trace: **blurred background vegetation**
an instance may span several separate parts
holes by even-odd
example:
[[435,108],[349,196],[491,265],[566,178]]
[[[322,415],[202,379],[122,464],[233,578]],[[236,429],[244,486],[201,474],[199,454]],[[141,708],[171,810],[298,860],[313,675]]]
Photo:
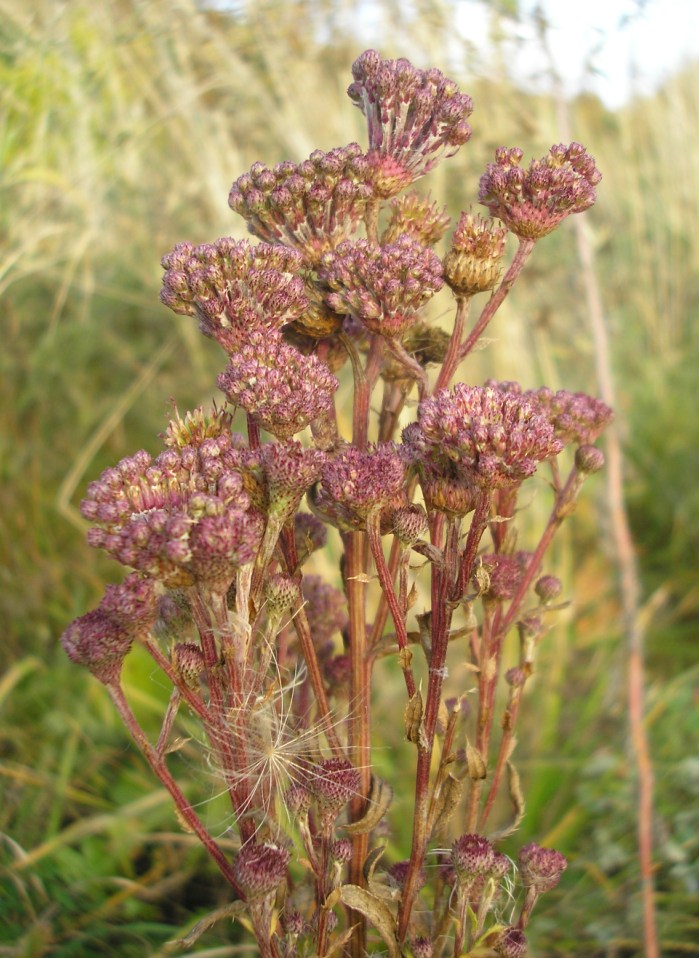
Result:
[[[205,5],[194,0],[0,1],[0,476],[0,956],[161,956],[165,943],[226,899],[201,851],[178,829],[168,801],[131,748],[99,684],[68,663],[57,642],[66,623],[92,606],[119,570],[87,548],[77,506],[90,477],[140,446],[154,451],[174,398],[182,410],[209,399],[222,356],[184,319],[159,306],[160,256],[176,242],[246,234],[225,203],[230,183],[255,160],[296,159],[364,137],[362,118],[345,97],[352,60],[367,46],[446,70],[475,100],[473,141],[430,178],[432,193],[455,214],[474,203],[480,173],[498,144],[519,145],[536,157],[561,138],[553,94],[521,90],[501,40],[517,5],[486,2],[492,37],[486,51],[459,39],[452,27],[455,1],[322,0]],[[594,154],[604,175],[599,202],[588,218],[610,331],[627,463],[626,492],[640,560],[648,635],[648,727],[656,779],[655,835],[660,939],[664,956],[699,954],[699,779],[696,636],[699,614],[699,375],[699,63],[671,76],[657,92],[612,111],[588,93],[570,102],[572,133]],[[551,634],[538,672],[545,676],[530,696],[518,753],[528,797],[528,815],[517,839],[555,843],[572,861],[559,895],[533,924],[533,955],[632,958],[643,955],[635,832],[635,780],[628,739],[623,640],[602,478],[596,478],[555,553],[556,566],[575,605]],[[488,375],[597,392],[593,351],[572,230],[568,226],[540,245],[488,346],[461,374],[477,383]],[[127,668],[128,690],[146,724],[154,723],[165,695],[146,662],[134,654]],[[199,955],[237,955],[236,930],[220,924],[198,943]],[[399,697],[386,696],[384,723],[401,725]],[[371,26],[358,29],[371,6]]]

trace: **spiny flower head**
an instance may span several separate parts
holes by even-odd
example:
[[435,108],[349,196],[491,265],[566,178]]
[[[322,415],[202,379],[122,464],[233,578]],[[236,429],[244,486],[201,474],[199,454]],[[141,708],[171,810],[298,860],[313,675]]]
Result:
[[475,878],[487,875],[491,872],[495,859],[495,852],[489,841],[483,837],[475,834],[468,834],[460,837],[453,843],[451,851],[451,863],[460,882],[470,881]]
[[103,548],[121,562],[174,587],[190,585],[196,581],[206,581],[210,587],[225,591],[239,566],[249,563],[255,556],[261,532],[261,521],[258,515],[248,511],[249,499],[244,491],[240,470],[240,454],[227,434],[202,440],[200,445],[166,449],[155,460],[144,450],[122,460],[89,486],[81,507],[82,516],[98,524],[88,531],[88,542],[96,548]]
[[332,291],[325,298],[334,311],[350,313],[370,330],[390,338],[399,337],[416,321],[419,309],[443,286],[441,262],[435,253],[408,235],[400,235],[395,242],[380,248],[364,240],[342,243],[334,253],[328,254],[322,260],[319,275]]
[[488,166],[480,181],[479,190],[479,202],[486,206],[492,215],[501,219],[512,232],[521,237],[536,240],[552,231],[569,214],[582,212],[594,204],[596,197],[596,186],[602,178],[593,159],[578,142],[566,146],[562,144],[552,146],[548,153],[539,160],[533,160],[526,171],[520,165],[523,154],[522,149],[501,147],[496,150],[496,162]]
[[393,510],[406,504],[405,485],[406,464],[394,443],[382,443],[363,450],[349,446],[328,457],[323,465],[321,485],[313,502],[321,511],[326,508],[331,516],[335,505],[339,508],[338,515],[359,527],[363,525],[370,513],[376,510]]
[[180,243],[162,259],[164,274],[160,300],[176,313],[197,316],[202,334],[217,340],[228,353],[233,352],[245,342],[249,330],[258,328],[277,329],[301,316],[309,305],[303,280],[297,275],[303,264],[302,256],[295,251],[264,243],[254,246],[247,242],[225,237],[212,243],[193,246],[189,243]]
[[183,642],[174,644],[171,654],[171,663],[174,670],[187,685],[192,688],[196,687],[200,675],[204,672],[206,667],[203,652],[199,645],[189,642]]
[[409,443],[418,459],[426,460],[434,469],[452,462],[465,471],[479,487],[499,488],[518,483],[533,474],[539,462],[557,455],[564,445],[556,438],[550,422],[522,397],[488,386],[474,388],[458,382],[451,390],[442,390],[419,405],[417,426],[408,433]]
[[310,769],[306,784],[313,795],[325,820],[333,820],[342,808],[358,791],[360,787],[360,774],[347,759],[339,758],[331,758],[321,762]]
[[467,296],[492,289],[496,284],[500,275],[500,266],[505,249],[507,229],[496,225],[494,220],[464,212],[461,215],[452,239],[452,245],[444,260],[445,280],[455,294]]
[[242,846],[233,863],[233,870],[236,880],[249,900],[272,894],[286,876],[286,870],[291,858],[289,849],[273,843],[258,844],[251,841]]
[[322,451],[304,447],[296,440],[283,442],[265,443],[257,449],[248,451],[244,455],[246,487],[251,488],[251,479],[256,485],[255,498],[260,498],[265,512],[282,522],[286,522],[295,512],[304,494],[320,478],[321,469],[326,457]]
[[564,855],[553,849],[545,848],[533,842],[524,846],[520,851],[518,865],[522,881],[525,887],[532,888],[539,894],[549,891],[557,886],[567,865],[567,861]]
[[186,446],[200,446],[207,439],[215,439],[219,436],[224,435],[230,438],[236,444],[236,438],[231,432],[233,416],[223,408],[219,409],[214,402],[211,411],[205,412],[202,406],[192,411],[187,411],[183,417],[175,409],[175,418],[170,421],[166,430],[161,436],[165,446],[180,449]]
[[259,162],[234,182],[229,195],[229,206],[247,221],[249,231],[268,243],[286,245],[297,249],[308,263],[316,263],[322,254],[355,233],[367,202],[372,197],[372,190],[367,181],[370,173],[368,161],[357,143],[326,152],[316,149],[306,161],[299,164],[284,162],[270,168]]
[[288,439],[305,428],[311,421],[325,417],[332,409],[333,395],[339,384],[323,363],[314,355],[305,356],[284,341],[280,335],[254,331],[240,351],[231,355],[227,368],[218,378],[217,383],[233,405],[241,407],[263,428],[280,439]]
[[452,156],[471,137],[471,129],[466,121],[473,109],[472,98],[459,92],[457,85],[437,69],[419,70],[406,59],[382,59],[375,50],[366,50],[354,63],[352,69],[354,81],[348,89],[348,95],[354,104],[360,108],[368,123],[369,157],[374,169],[374,186],[378,196],[385,198],[395,195],[408,185],[427,173],[444,157]]
[[108,586],[98,608],[74,620],[63,633],[61,642],[67,654],[72,661],[86,666],[96,678],[105,684],[114,684],[118,682],[123,660],[136,639],[147,634],[155,622],[157,610],[153,581],[132,573],[121,584]]
[[405,234],[427,246],[433,246],[442,238],[451,223],[445,206],[440,210],[436,202],[430,202],[430,198],[412,192],[391,201],[390,205],[392,209],[391,217],[381,237],[381,246],[394,242],[400,235]]

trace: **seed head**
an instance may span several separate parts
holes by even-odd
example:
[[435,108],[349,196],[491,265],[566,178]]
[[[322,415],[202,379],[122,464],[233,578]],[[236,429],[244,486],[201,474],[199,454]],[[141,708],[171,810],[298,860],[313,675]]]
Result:
[[279,439],[288,439],[305,428],[312,421],[327,416],[332,408],[333,396],[339,382],[316,356],[305,356],[284,341],[279,334],[264,334],[257,331],[249,336],[247,344],[237,353],[231,355],[227,369],[217,378],[218,385],[233,405],[243,408],[263,428]]
[[521,237],[536,240],[552,231],[567,215],[584,211],[594,204],[596,197],[595,187],[602,179],[593,159],[579,143],[573,143],[568,146],[560,144],[552,147],[547,155],[531,162],[527,171],[521,168],[522,150],[502,147],[496,150],[496,162],[488,166],[480,181],[479,202],[486,206],[492,215],[501,219],[512,232]]
[[436,69],[420,70],[411,65],[407,59],[383,60],[375,50],[367,50],[354,63],[352,69],[354,81],[348,89],[348,96],[367,118],[369,149],[368,155],[374,170],[374,185],[377,196],[388,198],[430,171],[441,158],[452,156],[470,138],[471,130],[466,121],[473,109],[472,98],[459,92],[457,85]]
[[492,219],[485,219],[480,216],[465,212],[461,215],[452,240],[452,245],[444,260],[444,273],[446,282],[457,295],[469,296],[492,289],[499,279],[507,234],[507,229],[496,225]]
[[349,313],[359,320],[372,332],[391,338],[400,337],[417,320],[419,311],[425,304],[443,285],[441,262],[435,253],[404,233],[387,246],[378,247],[364,240],[343,243],[335,251],[324,256],[320,264],[319,277],[332,290],[326,297],[329,305],[337,312]]
[[381,247],[395,242],[401,234],[407,235],[425,246],[433,246],[443,237],[451,222],[445,206],[440,210],[435,202],[416,193],[409,193],[391,201],[392,214],[381,238]]

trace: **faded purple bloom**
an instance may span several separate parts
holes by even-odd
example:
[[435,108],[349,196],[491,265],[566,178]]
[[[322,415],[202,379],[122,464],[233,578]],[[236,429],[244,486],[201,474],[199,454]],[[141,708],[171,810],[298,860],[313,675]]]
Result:
[[452,156],[471,137],[471,129],[466,121],[473,109],[472,98],[459,92],[456,84],[437,69],[418,70],[407,59],[383,60],[375,50],[367,50],[354,63],[352,69],[354,81],[348,89],[348,96],[367,118],[370,157],[374,170],[374,182],[377,195],[386,198],[395,195],[412,182],[429,172],[441,158]]
[[258,162],[234,182],[229,195],[229,206],[247,221],[249,231],[268,243],[295,247],[309,263],[316,263],[323,253],[333,248],[355,232],[367,202],[373,194],[368,182],[370,171],[368,162],[357,143],[325,153],[318,149],[303,163],[282,162],[271,169]]
[[399,337],[418,319],[418,312],[443,285],[441,261],[433,251],[406,235],[401,235],[395,242],[383,247],[378,247],[364,240],[342,243],[335,252],[322,257],[319,278],[326,283],[331,291],[325,298],[334,311],[349,313],[358,319],[371,331],[390,338]]
[[286,848],[272,843],[258,844],[251,841],[242,846],[233,863],[233,870],[237,881],[248,899],[258,898],[272,893],[286,876],[286,870],[291,858],[290,851]]
[[231,434],[232,415],[223,408],[219,409],[214,402],[211,409],[205,413],[203,407],[198,407],[192,411],[187,411],[183,417],[175,410],[176,414],[174,419],[170,421],[166,430],[160,436],[167,447],[182,448],[186,446],[201,446],[206,439],[215,439],[219,436],[224,435],[231,439],[234,445],[238,444],[241,449],[247,447],[240,437]]
[[479,202],[486,206],[492,215],[501,219],[512,232],[521,237],[536,240],[549,233],[569,214],[582,212],[594,204],[596,197],[596,186],[602,178],[593,159],[578,142],[566,146],[562,144],[552,146],[547,155],[538,160],[533,160],[526,171],[520,165],[523,154],[522,149],[501,147],[496,150],[496,162],[488,166],[480,181]]
[[452,239],[452,245],[444,260],[444,273],[446,282],[457,295],[469,296],[492,289],[496,284],[500,275],[502,258],[504,254],[507,231],[504,227],[497,226],[493,220],[465,212],[461,215]]
[[322,816],[327,820],[332,820],[349,800],[360,790],[360,778],[359,773],[348,760],[341,758],[331,758],[311,767],[306,784],[313,795],[321,811]]
[[313,448],[305,448],[296,440],[266,443],[256,449],[245,452],[244,457],[246,478],[255,482],[265,512],[282,522],[286,522],[295,512],[304,494],[320,478],[322,466],[326,458],[325,453]]
[[78,618],[68,626],[61,638],[61,642],[68,656],[73,662],[84,665],[104,684],[118,683],[123,660],[135,639],[148,634],[156,620],[157,608],[153,581],[131,573],[121,584],[107,586],[104,596],[98,608]]
[[333,395],[338,386],[338,381],[318,358],[312,355],[305,356],[284,341],[279,334],[258,332],[250,334],[248,343],[237,353],[231,355],[227,369],[218,377],[217,384],[233,405],[243,408],[263,428],[280,439],[288,439],[305,428],[311,421],[325,417],[332,409]]
[[351,861],[352,855],[352,841],[349,839],[341,839],[333,842],[331,848],[331,854],[334,859],[342,864],[345,864]]
[[436,203],[416,193],[409,193],[391,201],[392,215],[381,237],[381,245],[385,246],[396,241],[403,234],[407,235],[426,246],[432,246],[440,240],[448,228],[451,220],[444,206],[441,210]]
[[557,455],[564,445],[555,437],[552,426],[544,416],[538,414],[534,406],[521,397],[492,387],[471,387],[458,382],[452,390],[442,390],[419,405],[417,427],[403,432],[412,454],[436,470],[443,464],[448,474],[450,463],[464,471],[477,486],[493,489],[516,484],[533,474],[539,462]]
[[394,443],[383,443],[363,450],[350,446],[341,449],[334,455],[327,458],[323,466],[321,484],[314,498],[314,506],[322,512],[327,512],[329,519],[338,518],[350,527],[360,527],[364,525],[369,514],[377,510],[393,510],[406,504],[405,484],[406,464]]
[[527,940],[523,932],[514,926],[510,926],[501,931],[498,938],[493,947],[496,955],[500,958],[524,958],[527,951]]
[[278,329],[300,317],[309,305],[303,281],[298,274],[303,264],[302,256],[295,251],[263,243],[255,246],[225,236],[213,243],[194,246],[188,243],[180,243],[162,259],[164,273],[160,300],[176,313],[197,316],[202,334],[217,340],[228,353],[234,352],[244,344],[250,329]]
[[255,556],[261,533],[261,521],[258,515],[248,512],[249,499],[244,490],[239,468],[240,454],[227,434],[202,440],[201,445],[167,449],[154,460],[144,450],[122,460],[116,467],[106,470],[98,480],[90,484],[81,506],[83,516],[97,525],[88,531],[88,543],[97,548],[103,548],[119,561],[172,587],[185,586],[205,579],[210,587],[225,591],[239,566],[249,563]]
[[476,877],[489,875],[495,863],[495,853],[493,847],[489,841],[480,835],[468,834],[460,837],[453,843],[451,851],[451,861],[459,881],[470,881]]
[[541,388],[524,393],[525,398],[536,404],[541,413],[547,416],[553,425],[556,436],[566,444],[584,445],[593,444],[613,418],[613,410],[602,401],[581,392],[574,393],[564,390],[554,392],[545,386]]
[[324,547],[327,541],[327,531],[325,525],[315,516],[310,513],[298,512],[294,519],[294,531],[297,555],[300,562],[313,552]]
[[520,851],[518,862],[521,878],[525,887],[532,888],[539,894],[549,891],[557,886],[567,865],[567,860],[561,853],[553,849],[545,848],[533,842],[524,846]]
[[500,602],[511,599],[515,594],[521,582],[527,567],[531,554],[527,552],[519,551],[513,554],[489,554],[482,556],[480,569],[481,577],[477,569],[473,578],[482,590],[482,596],[485,601]]
[[328,584],[319,575],[304,575],[302,581],[302,592],[306,603],[305,610],[314,643],[320,652],[328,645],[336,634],[343,631],[348,623],[348,616],[346,598],[340,590]]

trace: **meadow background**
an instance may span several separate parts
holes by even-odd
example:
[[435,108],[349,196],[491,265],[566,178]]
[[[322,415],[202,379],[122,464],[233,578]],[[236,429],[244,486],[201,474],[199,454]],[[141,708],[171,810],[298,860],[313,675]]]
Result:
[[[87,547],[77,506],[89,479],[137,447],[155,450],[174,398],[182,410],[209,399],[222,356],[186,319],[159,306],[160,256],[183,238],[198,242],[246,232],[225,204],[230,183],[255,160],[295,159],[365,137],[362,118],[345,97],[352,61],[367,45],[367,30],[356,30],[368,6],[355,0],[303,0],[225,5],[133,0],[0,1],[0,956],[161,956],[170,940],[226,899],[201,851],[177,826],[169,802],[127,740],[99,683],[67,662],[57,640],[68,621],[92,607],[120,570]],[[656,91],[613,111],[587,93],[568,103],[572,133],[594,154],[604,175],[596,207],[586,216],[613,354],[618,420],[626,456],[626,498],[639,559],[646,644],[648,732],[655,778],[654,829],[659,936],[665,957],[699,954],[699,772],[697,702],[699,499],[699,64],[688,64]],[[635,820],[637,775],[629,742],[626,685],[628,651],[620,621],[617,562],[612,544],[604,476],[587,485],[580,509],[555,548],[555,565],[573,604],[546,641],[536,686],[529,696],[518,753],[529,809],[516,843],[535,838],[559,847],[572,860],[562,887],[532,924],[532,955],[640,958],[643,952]],[[386,56],[407,56],[420,66],[439,65],[475,98],[473,141],[430,177],[432,193],[456,215],[475,201],[478,179],[497,144],[518,145],[537,157],[562,138],[553,84],[526,93],[511,72],[504,38],[517,13],[515,4],[487,3],[492,33],[486,50],[454,36],[451,1],[374,2],[370,42]],[[522,282],[496,322],[492,343],[461,371],[475,383],[489,375],[598,393],[594,355],[574,234],[569,224],[539,245]],[[134,654],[126,670],[129,692],[146,724],[154,722],[166,693],[146,662]],[[237,929],[222,923],[198,942],[199,957],[241,954]],[[403,725],[388,695],[381,725]]]

